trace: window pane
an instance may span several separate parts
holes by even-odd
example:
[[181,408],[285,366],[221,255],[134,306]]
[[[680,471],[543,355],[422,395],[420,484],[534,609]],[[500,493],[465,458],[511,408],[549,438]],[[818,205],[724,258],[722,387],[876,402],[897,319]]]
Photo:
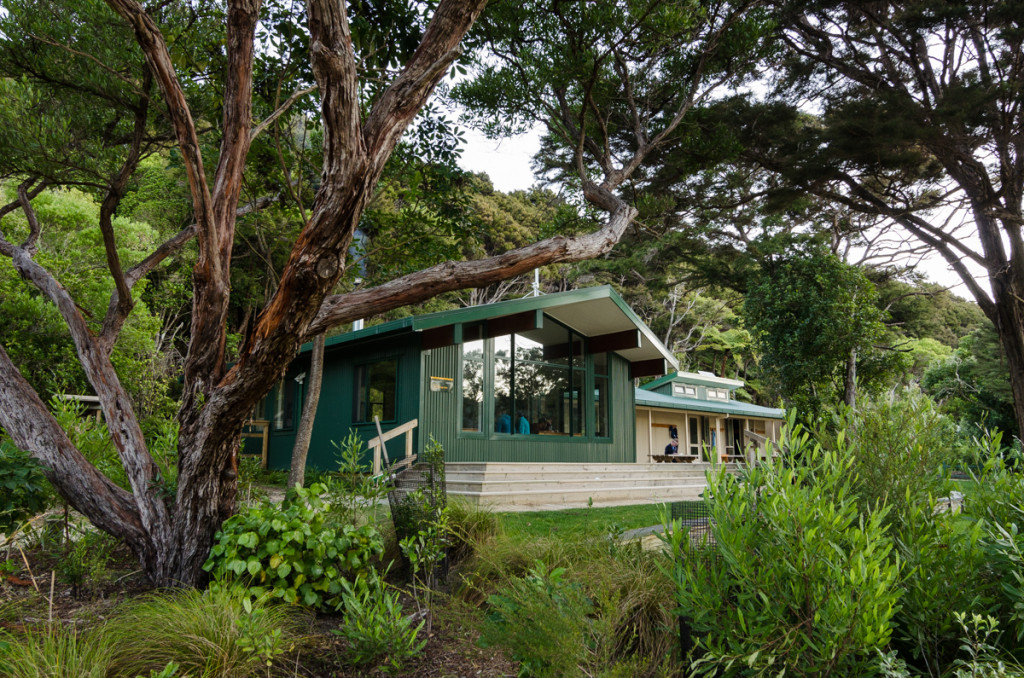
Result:
[[511,336],[503,336],[495,339],[494,384],[495,397],[494,402],[494,430],[498,433],[512,433],[512,412],[513,408],[511,387],[512,381]]
[[397,360],[386,360],[356,367],[355,381],[356,391],[355,395],[354,418],[355,422],[371,422],[376,415],[381,421],[392,421],[396,419],[397,391]]
[[585,402],[585,370],[573,370],[572,373],[571,408],[572,406],[572,435],[586,435],[585,416],[585,412],[584,408]]
[[515,391],[514,434],[568,434],[568,429],[559,425],[562,394],[566,391],[568,383],[568,369],[560,366],[540,363],[524,362],[517,362],[515,368]]
[[689,432],[690,454],[696,456],[700,454],[700,438],[699,434],[698,421],[696,417],[690,417],[688,426]]
[[483,400],[483,341],[474,341],[463,344],[463,369],[462,392],[463,413],[462,430],[479,432],[483,430],[481,421]]
[[599,376],[595,376],[594,390],[595,436],[600,437],[610,437],[610,433],[608,425],[608,381],[607,377]]
[[396,417],[396,407],[397,395],[396,391],[397,361],[390,360],[376,363],[370,366],[369,397],[371,408],[369,419],[372,420],[375,415],[382,421],[393,421]]
[[293,424],[294,410],[294,395],[295,384],[294,380],[286,377],[279,382],[273,395],[273,411],[272,416],[274,429],[287,429],[292,428]]

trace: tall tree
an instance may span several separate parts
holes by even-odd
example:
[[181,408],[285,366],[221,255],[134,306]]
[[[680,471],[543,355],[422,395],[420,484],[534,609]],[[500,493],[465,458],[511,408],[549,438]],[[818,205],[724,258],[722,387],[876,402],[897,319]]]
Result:
[[[443,292],[491,284],[547,264],[595,257],[611,248],[635,217],[636,210],[617,191],[665,136],[657,130],[674,130],[709,83],[724,80],[733,63],[722,52],[757,40],[727,40],[734,28],[742,38],[743,7],[669,2],[557,3],[561,17],[552,25],[539,4],[527,17],[555,61],[528,60],[540,78],[554,81],[544,105],[523,111],[530,116],[548,116],[573,152],[579,193],[602,219],[595,230],[571,236],[558,235],[489,258],[445,262],[372,287],[334,295],[356,227],[400,138],[461,53],[460,43],[483,9],[486,0],[440,0],[426,18],[413,11],[399,23],[410,28],[415,46],[407,60],[395,62],[371,40],[360,46],[356,29],[373,28],[376,14],[393,17],[404,4],[365,2],[349,7],[338,0],[307,0],[304,31],[291,22],[288,6],[268,5],[262,24],[260,0],[228,0],[222,4],[162,3],[150,11],[136,0],[107,0],[107,7],[84,1],[69,13],[47,0],[24,0],[6,5],[1,41],[8,55],[26,46],[45,52],[57,63],[90,71],[88,78],[51,78],[33,71],[33,62],[10,67],[25,84],[22,116],[44,111],[58,133],[56,140],[39,133],[37,147],[9,134],[3,138],[19,153],[2,175],[19,177],[18,198],[0,209],[0,217],[20,209],[28,226],[20,231],[3,222],[0,253],[58,309],[71,334],[78,358],[99,400],[131,489],[125,492],[87,463],[0,346],[0,424],[17,444],[41,460],[57,490],[96,525],[128,543],[156,585],[192,585],[200,582],[214,532],[234,508],[239,431],[252,406],[268,391],[304,342],[339,324],[431,298]],[[240,200],[251,142],[315,83],[318,92],[323,158],[320,181],[275,290],[247,332],[233,366],[225,358],[233,249],[239,213],[256,208]],[[168,502],[155,481],[160,473],[142,435],[133,405],[111,361],[111,350],[134,304],[136,285],[163,260],[193,240],[196,249],[188,346],[183,372],[176,496]],[[89,323],[67,289],[35,257],[40,228],[31,203],[45,185],[75,182],[86,165],[92,186],[104,196],[100,224],[114,288],[103,322]],[[111,221],[141,156],[168,138],[188,184],[194,223],[126,270],[117,254],[117,228]],[[297,82],[298,89],[254,125],[254,73],[259,60],[289,51],[307,56],[314,82]],[[616,99],[614,91],[594,89],[616,83],[637,136],[635,149],[611,148],[601,130],[611,119],[590,113],[594,101]],[[568,12],[586,14],[597,72],[586,72],[576,55],[559,53],[563,31],[575,31]],[[174,47],[185,29],[201,24],[212,50],[194,53]],[[97,145],[109,161],[98,169],[81,154],[93,134],[109,127],[110,142]],[[283,42],[265,54],[258,51],[257,31],[269,30]],[[657,91],[641,90],[642,78],[660,71],[667,77]],[[670,22],[671,35],[649,29],[651,17]],[[658,61],[636,46],[641,39],[651,39]],[[583,84],[565,84],[559,61]],[[56,94],[73,101],[69,108],[48,105]],[[79,133],[54,152],[54,143]],[[127,50],[126,32],[137,46]]]
[[[777,103],[747,116],[749,156],[786,178],[793,186],[860,211],[892,220],[943,258],[958,275],[996,329],[1006,355],[1020,437],[1024,437],[1024,245],[1022,201],[1024,194],[1024,16],[1019,3],[1011,0],[858,3],[830,1],[779,0],[776,4],[784,58]],[[971,271],[972,265],[982,271],[989,285]],[[808,102],[802,111],[788,102]]]
[[[760,273],[754,275],[744,303],[747,324],[753,331],[761,356],[762,368],[777,390],[787,401],[797,405],[809,419],[824,406],[840,401],[851,407],[855,406],[858,366],[867,358],[883,331],[880,311],[874,303],[877,296],[875,289],[860,270],[843,262],[827,250],[812,247],[806,252],[792,253],[762,262]],[[860,381],[868,381],[870,376],[861,374]]]

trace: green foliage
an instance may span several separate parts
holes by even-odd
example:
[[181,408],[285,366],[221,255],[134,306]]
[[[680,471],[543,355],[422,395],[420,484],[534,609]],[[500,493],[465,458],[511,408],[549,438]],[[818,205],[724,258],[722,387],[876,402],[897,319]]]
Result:
[[87,531],[78,539],[68,546],[65,553],[61,554],[56,561],[55,568],[62,581],[72,586],[72,596],[79,598],[85,593],[98,590],[112,578],[110,566],[114,551],[119,542],[109,535],[99,532]]
[[761,354],[760,364],[765,375],[784,399],[795,405],[810,419],[825,406],[842,400],[844,378],[848,359],[855,352],[858,363],[858,385],[871,387],[872,381],[882,380],[886,371],[881,365],[871,373],[864,364],[883,331],[882,314],[875,304],[877,294],[874,287],[859,269],[818,248],[812,247],[805,253],[795,253],[765,264],[750,282],[744,305],[746,324],[752,331]]
[[482,632],[482,642],[507,646],[515,658],[522,662],[521,671],[523,675],[538,676],[592,675],[598,672],[615,676],[616,632],[618,602],[617,598],[593,600],[580,583],[570,581],[565,568],[549,568],[539,560],[524,577],[512,580],[507,587],[489,598],[490,611]]
[[[672,675],[675,668],[670,654],[678,642],[672,610],[672,588],[670,579],[659,569],[659,554],[642,550],[637,542],[621,544],[598,515],[604,509],[591,509],[595,516],[588,529],[538,533],[503,530],[475,545],[473,556],[458,566],[459,598],[484,605],[493,595],[509,599],[511,618],[490,614],[485,637],[540,667],[559,640],[548,638],[543,628],[566,628],[585,635],[586,648],[572,647],[568,658],[556,658],[557,666],[566,667],[567,675],[620,675],[639,676]],[[570,588],[570,598],[588,601],[591,619],[583,624],[572,603],[552,610],[547,587],[536,585],[540,574],[547,576],[550,570],[559,570],[557,588]],[[553,674],[557,671],[539,668],[539,672]],[[537,608],[538,614],[532,617],[527,610]],[[515,627],[520,619],[527,627]]]
[[383,543],[378,531],[373,526],[329,525],[325,520],[329,506],[319,497],[324,490],[322,485],[314,484],[307,488],[292,487],[279,508],[268,504],[246,508],[225,522],[215,538],[210,557],[203,566],[212,576],[218,587],[243,589],[258,597],[266,596],[319,609],[330,609],[340,604],[343,580],[355,578],[367,572],[373,560],[383,552]]
[[957,420],[963,428],[978,430],[982,427],[1008,432],[1018,431],[1013,405],[1013,397],[1007,374],[1006,358],[992,323],[987,322],[963,339],[947,360],[934,364],[922,375],[922,389],[938,401],[943,409]]
[[[98,219],[99,207],[90,196],[76,191],[48,191],[39,195],[32,203],[42,228],[36,261],[51,271],[74,298],[93,330],[98,331],[105,315],[114,284],[106,270],[106,254]],[[55,307],[36,290],[20,279],[9,259],[3,257],[0,261],[0,316],[10,319],[0,327],[0,341],[13,361],[45,400],[59,393],[89,393],[90,389],[63,321]],[[143,300],[138,299],[115,344],[111,359],[141,418],[167,414],[171,406],[167,394],[166,374],[158,355],[156,339],[161,329],[160,319]],[[113,223],[119,234],[118,257],[125,268],[139,262],[159,241],[159,235],[147,224],[116,218]],[[27,221],[19,212],[3,219],[3,234],[13,240],[27,236]],[[5,203],[13,197],[12,186],[4,184],[0,188]],[[143,281],[135,287],[134,294],[144,298],[147,283]]]
[[339,442],[331,442],[337,451],[335,456],[338,464],[338,473],[325,479],[324,485],[326,489],[332,520],[344,524],[359,524],[367,514],[366,507],[374,507],[385,500],[389,487],[380,477],[373,477],[370,473],[371,467],[363,465],[364,444],[361,436],[353,429],[346,438]]
[[345,654],[350,662],[359,666],[387,664],[385,668],[389,673],[399,672],[406,661],[420,653],[428,640],[417,638],[426,621],[415,625],[412,617],[406,616],[399,601],[399,593],[388,588],[382,576],[371,570],[367,575],[354,580],[342,582],[343,589],[340,609],[344,615],[344,620],[340,628],[331,632],[344,638],[348,643]]
[[927,503],[930,497],[944,492],[947,484],[942,476],[943,466],[959,456],[960,452],[954,423],[939,412],[931,400],[913,389],[861,401],[856,411],[841,405],[825,426],[821,425],[814,431],[814,438],[823,448],[849,456],[854,479],[854,493],[861,512],[867,514],[877,507],[886,506],[890,508],[887,521],[898,520],[912,505]]
[[1007,663],[999,658],[999,649],[993,645],[999,634],[999,623],[994,617],[973,614],[969,617],[964,613],[956,613],[956,619],[962,631],[963,642],[960,648],[968,659],[957,659],[954,664],[953,678],[1021,678],[1024,674],[1024,665],[1013,662]]
[[[89,462],[108,478],[124,489],[130,489],[126,473],[112,441],[105,421],[97,421],[93,416],[85,416],[83,407],[77,402],[57,395],[50,402],[50,408],[55,418],[75,446]],[[177,452],[178,432],[177,423],[170,419],[154,418],[149,421],[147,440],[148,447],[158,470],[156,481],[166,497],[173,497],[176,490],[177,472]]]
[[514,657],[522,662],[523,671],[526,675],[547,676],[562,676],[575,672],[585,652],[593,649],[595,639],[590,632],[590,619],[595,606],[578,585],[565,581],[566,568],[549,569],[541,562],[537,562],[534,568],[523,578],[514,580],[508,589],[489,598],[488,603],[492,610],[483,631],[482,640],[490,644],[505,644],[511,649]]
[[149,595],[124,604],[98,634],[113,650],[111,675],[134,676],[141,673],[164,670],[172,663],[179,665],[181,676],[213,676],[246,678],[268,672],[284,653],[293,649],[303,620],[293,606],[271,605],[265,598],[255,600],[245,591],[206,591],[188,590]]
[[39,514],[47,508],[51,497],[51,492],[40,465],[28,453],[18,449],[8,441],[0,439],[0,533],[10,534],[25,520]]
[[892,620],[899,601],[899,565],[891,556],[893,542],[886,534],[883,509],[861,517],[854,492],[853,462],[840,438],[838,451],[824,451],[799,426],[786,428],[780,446],[783,456],[748,471],[743,480],[726,473],[709,474],[712,542],[721,559],[709,564],[678,524],[669,534],[679,614],[687,616],[705,655],[691,666],[700,675],[775,675],[783,671],[787,676],[864,675],[874,671],[877,651],[886,648],[892,633]]

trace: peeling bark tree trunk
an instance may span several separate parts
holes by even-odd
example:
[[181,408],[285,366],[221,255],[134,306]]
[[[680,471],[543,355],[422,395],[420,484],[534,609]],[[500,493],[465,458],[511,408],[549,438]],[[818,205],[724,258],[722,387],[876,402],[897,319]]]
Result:
[[326,334],[320,334],[314,339],[312,352],[311,365],[308,377],[307,393],[302,414],[297,432],[291,459],[291,464],[288,482],[288,487],[303,486],[307,456],[314,422],[319,402],[322,381],[323,363]]

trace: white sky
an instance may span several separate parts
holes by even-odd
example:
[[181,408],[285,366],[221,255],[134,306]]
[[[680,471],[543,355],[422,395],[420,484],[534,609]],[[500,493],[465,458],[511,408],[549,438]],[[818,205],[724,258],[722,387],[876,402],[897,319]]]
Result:
[[529,133],[516,137],[496,141],[487,139],[480,131],[468,127],[464,128],[467,143],[459,163],[462,168],[470,171],[487,173],[495,189],[507,193],[512,191],[528,189],[536,182],[530,166],[533,155],[539,150],[541,133],[539,128]]

